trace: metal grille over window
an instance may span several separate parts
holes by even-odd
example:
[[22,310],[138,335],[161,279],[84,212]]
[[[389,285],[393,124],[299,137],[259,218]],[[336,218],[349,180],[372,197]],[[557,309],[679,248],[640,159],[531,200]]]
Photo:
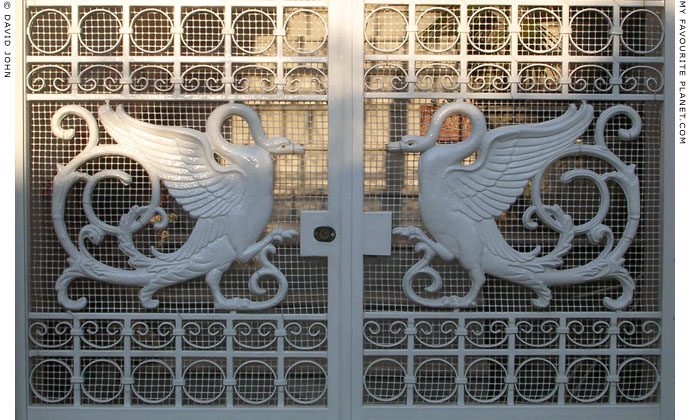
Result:
[[[290,237],[276,245],[270,263],[285,276],[290,288],[278,304],[255,312],[218,310],[203,276],[163,289],[154,295],[159,307],[147,311],[140,302],[139,288],[76,277],[67,290],[67,302],[87,301],[77,312],[66,311],[55,290],[56,281],[70,265],[51,224],[51,199],[57,165],[66,165],[87,147],[89,119],[68,114],[61,123],[64,130],[74,129],[74,138],[61,140],[52,133],[51,120],[59,109],[75,104],[99,119],[98,108],[107,104],[114,110],[120,105],[131,118],[160,127],[180,127],[204,132],[211,111],[230,101],[245,105],[258,114],[266,138],[286,138],[305,149],[305,154],[275,154],[272,216],[263,234],[298,229],[300,210],[325,210],[327,203],[328,81],[327,2],[274,2],[269,6],[253,7],[237,0],[202,8],[196,0],[152,7],[148,2],[91,6],[83,2],[32,1],[26,12],[27,56],[26,88],[28,103],[31,185],[31,270],[29,280],[29,379],[31,405],[147,407],[323,407],[327,405],[328,268],[326,258],[300,258],[298,238]],[[85,196],[96,219],[116,227],[134,206],[148,206],[154,189],[146,157],[98,154],[77,169],[93,177],[116,172],[129,179],[105,176],[86,194],[86,182],[77,182],[64,198],[64,225],[70,240],[77,245],[90,220],[84,205]],[[161,208],[132,237],[133,245],[147,257],[175,253],[188,241],[197,221],[163,184],[156,205]],[[261,270],[259,258],[233,264],[218,282],[223,296],[266,302],[279,291],[279,284]],[[86,239],[87,252],[97,260],[122,271],[133,269],[116,236],[106,236],[102,241]],[[231,116],[220,128],[223,138],[237,146],[254,145],[252,126],[239,116]],[[122,139],[110,135],[101,119],[96,146],[115,145]],[[257,271],[264,296],[249,289],[247,280]],[[219,167],[229,164],[216,154]]]
[[[637,404],[659,402],[661,313],[660,308],[660,211],[662,176],[663,1],[628,7],[618,2],[507,2],[496,4],[469,1],[443,4],[424,0],[400,3],[364,2],[364,210],[392,212],[394,233],[391,256],[365,256],[363,286],[363,405],[414,406]],[[541,310],[533,305],[534,291],[514,280],[489,276],[472,303],[457,298],[467,296],[474,279],[456,260],[446,261],[438,255],[423,266],[421,260],[434,253],[419,238],[429,238],[420,210],[420,153],[391,153],[391,142],[397,148],[416,147],[409,135],[428,137],[433,113],[455,100],[468,102],[484,115],[488,129],[546,122],[562,115],[571,104],[591,104],[595,120],[613,106],[628,105],[641,118],[642,132],[632,143],[617,138],[620,129],[630,129],[633,121],[623,116],[613,117],[603,130],[608,147],[626,165],[634,165],[639,184],[640,220],[635,238],[624,255],[624,265],[635,285],[629,305],[614,312],[604,303],[619,297],[624,290],[615,279],[553,287],[549,306]],[[602,174],[614,170],[610,162],[576,153],[561,157],[547,168],[539,185],[531,181],[509,209],[494,220],[498,230],[510,247],[524,253],[541,246],[543,257],[558,245],[559,234],[542,223],[529,230],[522,217],[534,205],[532,188],[538,188],[543,204],[556,205],[571,217],[575,226],[582,226],[606,210],[604,221],[617,241],[622,237],[630,214],[635,212],[621,187],[609,181],[610,195],[606,198],[594,182],[563,176],[571,170]],[[465,114],[447,117],[435,137],[438,146],[466,142],[477,129]],[[586,264],[602,252],[604,246],[577,234],[560,268],[569,269]],[[443,196],[438,203],[425,203],[437,215],[458,210]],[[456,242],[468,241],[473,233],[445,225],[444,235],[455,235]],[[575,140],[580,146],[595,144],[594,123]],[[473,153],[460,164],[467,168],[482,156]],[[403,284],[411,271],[418,274],[410,284]],[[488,190],[498,180],[492,179],[481,187]]]

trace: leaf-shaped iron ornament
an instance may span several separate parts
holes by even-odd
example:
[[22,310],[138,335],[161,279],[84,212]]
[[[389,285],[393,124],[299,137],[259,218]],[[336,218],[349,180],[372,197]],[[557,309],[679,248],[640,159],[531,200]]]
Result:
[[[62,121],[70,114],[84,119],[90,132],[86,147],[66,165],[58,165],[52,192],[52,216],[57,237],[69,256],[69,264],[57,281],[58,300],[66,309],[77,310],[84,308],[87,302],[85,296],[73,301],[68,297],[67,288],[76,278],[86,278],[119,285],[142,287],[139,294],[143,308],[156,308],[159,302],[151,296],[165,287],[203,276],[212,292],[216,309],[239,310],[259,310],[275,306],[286,296],[288,286],[286,277],[267,258],[277,251],[273,244],[297,235],[293,230],[273,230],[257,242],[270,220],[273,204],[273,167],[272,154],[304,154],[304,149],[285,138],[266,138],[258,115],[245,105],[231,103],[220,106],[211,113],[207,121],[205,133],[186,128],[153,125],[131,118],[120,105],[114,112],[108,104],[100,107],[98,112],[101,124],[117,144],[99,144],[99,127],[96,118],[85,108],[73,105],[62,107],[52,116],[51,125],[53,135],[65,141],[74,138],[75,130],[62,128]],[[120,156],[134,160],[142,166],[150,178],[151,200],[147,206],[134,206],[121,217],[118,225],[107,224],[97,216],[92,206],[92,195],[97,184],[106,179],[116,179],[129,186],[132,176],[122,170],[106,169],[91,175],[77,170],[85,163],[104,156]],[[135,246],[132,235],[150,222],[154,216],[160,216],[154,228],[163,229],[168,223],[167,213],[159,206],[162,182],[168,192],[196,222],[188,240],[175,252],[163,253],[152,248],[152,256],[145,255]],[[262,265],[248,280],[249,290],[256,295],[265,295],[267,291],[259,286],[259,278],[266,276],[274,278],[278,285],[276,296],[257,302],[244,298],[224,298],[219,287],[221,276],[236,261],[247,262],[256,257]],[[65,204],[68,193],[79,182],[85,182],[82,205],[89,223],[81,228],[76,246],[71,240],[65,222]],[[129,259],[130,269],[120,269],[102,263],[89,252],[86,240],[98,246],[107,235],[116,237],[120,248]],[[247,121],[254,142],[253,146],[234,145],[223,138],[221,128],[225,120],[234,115],[242,117]],[[215,159],[219,155],[228,165],[221,165]]]
[[[601,113],[595,128],[595,144],[589,145],[577,141],[591,124],[594,112],[590,105],[584,104],[578,109],[573,105],[560,117],[538,124],[511,126],[488,130],[485,118],[481,111],[469,103],[456,102],[443,105],[433,116],[426,136],[409,135],[387,146],[390,152],[419,152],[419,208],[424,225],[434,240],[417,227],[396,227],[393,233],[417,242],[415,250],[424,253],[423,258],[408,270],[403,279],[403,289],[410,299],[420,305],[439,308],[460,308],[473,306],[487,274],[525,286],[533,290],[537,296],[531,303],[543,309],[549,305],[552,295],[549,286],[587,283],[607,278],[617,279],[622,287],[622,295],[616,299],[604,298],[603,305],[612,310],[623,309],[630,303],[635,283],[623,265],[623,256],[635,237],[640,217],[640,191],[634,165],[626,165],[606,147],[604,136],[604,127],[612,117],[621,114],[632,120],[632,128],[618,130],[619,139],[630,140],[637,138],[641,131],[641,118],[631,107],[620,105],[614,106]],[[570,217],[557,205],[543,205],[540,195],[542,179],[548,167],[561,158],[579,155],[591,156],[605,161],[615,170],[601,174],[585,169],[574,169],[564,173],[560,180],[566,184],[577,178],[591,181],[600,193],[600,209],[592,219],[580,225],[575,225]],[[547,254],[542,256],[539,246],[530,252],[520,252],[510,246],[501,234],[495,219],[507,211],[531,181],[531,205],[523,215],[523,223],[527,229],[537,229],[536,215],[545,226],[559,233],[558,244]],[[413,287],[413,281],[420,275],[431,277],[432,282],[424,291],[431,293],[439,292],[444,282],[439,273],[429,265],[435,255],[447,261],[457,260],[463,269],[469,272],[471,287],[466,297],[448,296],[435,299],[418,296]],[[607,185],[609,181],[618,184],[626,195],[627,219],[624,231],[615,245],[612,230],[603,223],[611,203]],[[604,244],[601,253],[587,264],[562,270],[562,257],[569,252],[575,235],[585,235],[592,244]],[[453,144],[436,144],[445,120],[457,114],[469,117],[472,132],[467,140]],[[476,152],[477,156],[475,163],[464,165],[462,161]]]

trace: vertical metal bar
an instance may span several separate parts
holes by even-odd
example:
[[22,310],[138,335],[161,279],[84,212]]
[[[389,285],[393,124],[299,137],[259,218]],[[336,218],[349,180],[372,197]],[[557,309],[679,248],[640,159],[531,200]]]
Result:
[[27,316],[29,309],[29,246],[30,242],[28,193],[29,167],[30,153],[28,107],[25,95],[25,86],[26,64],[24,47],[26,38],[26,9],[24,5],[17,2],[14,6],[15,22],[20,22],[17,33],[21,40],[15,43],[16,64],[15,103],[16,114],[15,151],[14,185],[15,189],[15,200],[14,205],[16,218],[15,223],[15,353],[16,362],[15,379],[15,416],[17,420],[25,420],[28,416],[29,387],[28,378],[29,370]]
[[[131,342],[132,337],[131,334],[123,334],[123,350],[124,354],[123,359],[123,377],[128,379],[132,377]],[[132,398],[132,384],[124,384],[124,401],[123,403],[125,407],[130,407]],[[131,332],[131,319],[128,317],[123,320],[123,331]]]
[[[613,58],[612,69],[612,76],[614,80],[619,81],[621,80],[620,70],[620,63],[618,59],[620,56],[620,49],[621,35],[614,35],[612,42],[612,54]],[[613,18],[612,20],[614,28],[620,28],[621,24],[621,19],[620,6],[616,3],[613,7]],[[620,95],[620,84],[616,83],[612,83],[612,95]]]
[[520,19],[519,12],[519,5],[514,1],[511,5],[510,24],[509,23],[510,34],[510,73],[509,80],[511,81],[510,88],[511,95],[514,95],[518,93],[518,83],[513,81],[518,80],[519,68],[517,60],[519,49],[519,32],[513,32],[511,28],[517,27]]
[[173,83],[173,93],[176,95],[180,95],[181,91],[181,63],[180,59],[181,55],[181,37],[183,36],[182,31],[181,7],[179,3],[175,3],[173,9],[173,27],[174,31],[173,38],[173,55],[174,59],[173,66],[173,82],[179,82],[177,83]]
[[[609,330],[618,328],[618,320],[616,315],[612,315],[610,319],[610,325],[608,333],[609,347],[609,379],[617,376],[617,334],[612,334]],[[616,381],[609,381],[609,405],[616,405],[617,383]]]
[[346,7],[335,9],[343,15],[331,17],[337,26],[328,33],[340,32],[338,40],[328,45],[342,44],[343,60],[336,76],[331,73],[330,78],[342,75],[343,85],[339,88],[343,109],[342,116],[346,126],[341,144],[342,157],[336,162],[340,165],[335,174],[329,174],[329,185],[331,176],[342,177],[341,193],[344,200],[351,198],[348,206],[343,205],[342,220],[343,226],[350,227],[342,230],[345,234],[341,243],[341,261],[348,262],[343,264],[341,273],[345,287],[340,290],[343,295],[341,315],[343,348],[350,348],[351,361],[342,357],[343,373],[349,373],[341,386],[346,389],[341,394],[350,404],[342,404],[341,418],[363,418],[361,411],[363,403],[363,340],[362,336],[363,320],[363,257],[360,251],[362,246],[357,240],[357,228],[363,226],[363,167],[362,163],[364,124],[363,72],[364,64],[363,46],[364,42],[364,0],[355,0],[348,2],[334,0],[334,3],[349,3]]
[[[182,335],[177,333],[177,331],[173,331],[174,336],[175,354],[175,378],[176,382],[181,382],[183,379],[182,339]],[[173,384],[175,391],[175,407],[181,407],[182,405],[183,392],[182,385],[177,384]],[[179,315],[175,320],[175,330],[182,330],[182,320]]]
[[510,406],[514,405],[515,399],[515,382],[513,381],[515,377],[515,355],[516,327],[515,318],[511,316],[508,321],[508,347],[509,351],[507,372],[508,376],[511,380],[507,385],[507,404]]
[[[412,79],[416,81],[416,59],[415,57],[416,41],[417,32],[408,32],[408,37],[407,41],[408,45],[408,75],[412,76]],[[416,4],[414,0],[411,0],[408,4],[408,25],[416,26],[416,22],[415,18],[416,12]],[[416,85],[415,83],[409,83],[408,90],[409,93],[414,93]]]
[[[73,372],[72,374],[73,378],[82,378],[81,371],[81,336],[78,334],[73,334],[72,340],[73,340]],[[81,383],[77,382],[73,382],[74,406],[81,406]],[[81,330],[81,321],[75,318],[73,321],[73,330]]]
[[[276,48],[276,71],[277,81],[282,82],[277,84],[277,93],[281,95],[284,94],[285,85],[281,83],[285,81],[284,60],[283,54],[284,48],[284,36],[282,35],[275,36]],[[283,34],[284,24],[284,8],[281,2],[276,3],[276,29],[279,34]]]
[[[224,16],[225,40],[224,75],[226,80],[230,79],[232,75],[232,35],[229,31],[233,28],[232,15],[232,6],[226,3],[224,10]],[[225,94],[228,95],[232,94],[232,83],[225,83]]]
[[[562,378],[566,378],[566,357],[565,353],[567,342],[567,333],[559,333],[558,344],[559,353],[558,356],[558,375]],[[565,403],[566,383],[558,383],[558,405],[564,405]],[[561,315],[559,322],[560,327],[564,332],[567,328],[567,317]]]
[[669,0],[665,2],[665,35],[664,56],[667,62],[664,67],[665,87],[663,150],[663,188],[661,209],[662,213],[662,283],[661,298],[662,318],[661,353],[660,418],[665,419],[672,419],[674,415],[675,399],[675,386],[674,382],[675,360],[675,265],[674,261],[675,249],[675,177],[675,162],[674,158],[675,148],[675,67],[672,63],[675,56],[675,23],[675,3]]
[[[226,320],[226,330],[224,333],[226,341],[226,379],[230,380],[235,379],[234,374],[233,362],[234,356],[233,352],[234,346],[234,336],[227,333],[234,331],[233,318],[229,316]],[[226,385],[226,405],[228,408],[233,407],[234,403],[233,400],[234,386],[230,385]]]
[[[466,330],[466,320],[465,316],[461,314],[458,319],[458,330],[456,334],[458,342],[458,376],[466,380],[465,369],[465,335],[463,334]],[[458,386],[458,406],[465,406],[465,401],[466,383],[460,383]]]
[[[285,378],[284,371],[285,373],[285,364],[284,357],[285,359],[284,349],[285,345],[284,340],[284,336],[281,334],[277,334],[278,331],[283,332],[285,327],[283,318],[281,316],[277,321],[276,332],[277,338],[277,348],[276,354],[277,358],[276,377],[280,384],[282,383]],[[285,385],[278,385],[277,387],[278,403],[278,407],[285,407]]]
[[[361,19],[354,18],[362,5],[362,0],[350,2],[338,0],[330,0],[328,14],[328,196],[328,215],[337,232],[338,246],[328,258],[328,391],[329,418],[338,419],[352,418],[353,406],[361,405],[361,384],[352,378],[358,378],[362,368],[361,351],[356,350],[361,330],[361,316],[359,312],[352,313],[357,300],[353,298],[356,288],[353,281],[353,273],[357,272],[352,252],[353,222],[352,207],[348,206],[346,198],[352,196],[350,142],[353,136],[354,129],[350,123],[353,119],[352,96],[355,90],[352,83],[353,71],[361,71],[361,66],[356,70],[352,60],[353,38],[357,38]],[[344,264],[345,260],[354,264]]]
[[[130,40],[131,34],[129,30],[131,26],[130,21],[130,6],[126,2],[123,6],[122,19],[122,56],[122,74],[123,80],[130,80]],[[123,95],[128,95],[130,92],[130,83],[122,83],[122,91]]]
[[71,86],[71,94],[78,94],[78,84],[73,82],[77,81],[79,73],[79,51],[80,49],[79,36],[78,30],[80,30],[79,23],[79,7],[75,2],[71,7],[71,60],[70,78]]
[[460,78],[462,82],[460,84],[460,92],[463,94],[467,93],[469,81],[468,76],[468,69],[469,65],[468,60],[468,43],[469,33],[468,10],[468,5],[463,2],[460,6],[460,28],[461,32],[459,41],[460,43],[460,54],[461,58],[460,67]]
[[[406,338],[406,360],[405,365],[406,369],[405,382],[407,387],[406,394],[406,406],[414,406],[414,388],[415,384],[407,381],[407,379],[415,376],[414,352],[414,346],[415,334],[409,334],[405,330]],[[412,330],[415,328],[414,317],[409,317],[406,324],[408,329]]]
[[[569,28],[567,32],[562,34],[562,54],[563,62],[562,60],[561,79],[564,80],[569,80],[570,54],[569,48],[570,42],[570,32],[572,29],[570,23],[570,7],[566,2],[563,6],[562,21],[561,27]],[[562,93],[567,94],[569,90],[569,83],[563,83],[562,89]]]

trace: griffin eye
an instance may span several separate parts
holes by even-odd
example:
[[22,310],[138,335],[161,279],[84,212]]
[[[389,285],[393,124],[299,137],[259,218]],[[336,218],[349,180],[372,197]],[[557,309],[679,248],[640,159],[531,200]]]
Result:
[[284,149],[288,146],[286,144],[282,144],[280,147]]
[[408,142],[407,143],[408,146],[413,146],[414,144],[414,142],[412,141],[410,141]]

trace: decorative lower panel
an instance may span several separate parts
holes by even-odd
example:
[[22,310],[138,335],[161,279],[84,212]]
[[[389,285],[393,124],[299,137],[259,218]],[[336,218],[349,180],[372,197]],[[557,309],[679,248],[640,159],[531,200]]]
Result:
[[302,407],[327,406],[327,322],[325,316],[253,315],[246,314],[208,315],[156,314],[137,313],[125,314],[46,314],[32,313],[29,322],[30,357],[29,378],[31,404],[69,405],[152,406],[202,406],[227,407],[246,406]]
[[501,405],[538,404],[565,405],[651,403],[658,402],[658,391],[660,363],[660,319],[657,313],[620,314],[614,313],[559,314],[547,313],[419,313],[394,314],[366,313],[363,326],[364,350],[364,388],[363,403],[373,405]]

